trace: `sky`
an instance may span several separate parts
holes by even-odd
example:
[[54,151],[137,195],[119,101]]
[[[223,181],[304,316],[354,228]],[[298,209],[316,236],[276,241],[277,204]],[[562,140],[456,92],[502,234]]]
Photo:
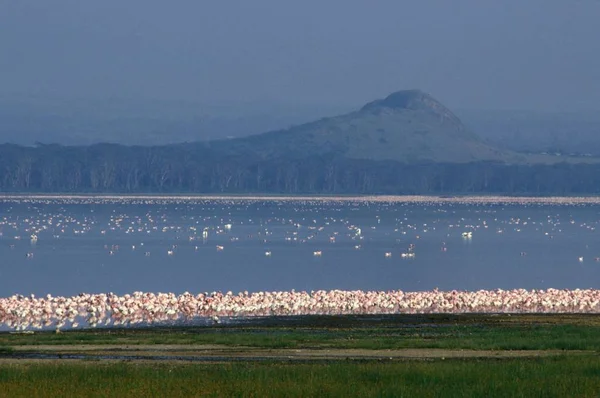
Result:
[[359,105],[401,89],[421,88],[452,108],[477,109],[519,109],[553,111],[600,110],[600,0],[424,0],[406,1],[302,0],[205,1],[197,0],[110,0],[92,1],[70,0],[0,0],[0,97],[21,96],[76,99],[187,100],[209,103],[229,101],[268,104],[284,103],[293,104]]

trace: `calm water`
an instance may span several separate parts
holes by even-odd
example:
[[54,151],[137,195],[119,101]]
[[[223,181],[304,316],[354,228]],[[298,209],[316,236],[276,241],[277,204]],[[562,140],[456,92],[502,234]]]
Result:
[[[134,291],[183,292],[344,289],[379,290],[401,289],[407,291],[438,289],[461,290],[528,288],[600,288],[600,240],[600,206],[498,205],[347,203],[232,202],[215,200],[184,204],[83,203],[79,204],[0,202],[0,294],[73,295],[83,292],[111,292],[122,294]],[[413,244],[415,258],[402,258]],[[469,231],[473,232],[470,239],[461,235]]]

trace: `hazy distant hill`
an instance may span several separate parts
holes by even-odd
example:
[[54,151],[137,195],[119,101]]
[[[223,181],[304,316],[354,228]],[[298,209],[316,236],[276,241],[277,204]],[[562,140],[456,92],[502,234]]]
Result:
[[264,156],[273,158],[284,156],[299,158],[309,155],[332,153],[352,159],[391,160],[405,162],[443,162],[458,163],[481,161],[516,162],[520,157],[509,151],[504,151],[486,144],[475,134],[467,129],[453,113],[429,95],[419,90],[406,90],[396,92],[383,99],[368,103],[359,110],[339,116],[326,118],[287,129],[227,141],[216,144],[214,148],[226,148],[248,153],[259,153]]
[[[0,143],[7,142],[24,145],[32,145],[36,142],[70,145],[87,145],[104,142],[132,145],[159,145],[247,136],[273,130],[281,130],[327,116],[345,114],[341,117],[321,120],[321,127],[326,123],[346,122],[360,112],[347,113],[360,105],[301,103],[290,101],[253,103],[237,101],[204,103],[195,101],[110,99],[102,100],[71,100],[0,95]],[[489,145],[500,149],[533,153],[590,154],[600,157],[600,112],[557,113],[547,112],[482,110],[459,110],[453,110],[467,128]],[[374,131],[371,149],[384,156],[379,140],[382,131]],[[384,129],[386,133],[393,130],[397,122],[406,123],[397,115],[397,121],[387,117],[390,127]],[[373,123],[385,122],[382,117]],[[363,142],[366,137],[355,137]]]
[[352,112],[281,130],[239,138],[164,145],[140,145],[98,144],[87,146],[44,145],[26,146],[0,144],[0,192],[147,192],[242,193],[255,192],[271,193],[354,194],[458,194],[489,193],[551,195],[600,194],[600,159],[586,156],[575,157],[517,153],[507,149],[499,149],[485,142],[463,125],[453,113],[429,95],[417,90],[395,92],[384,99],[371,102]]

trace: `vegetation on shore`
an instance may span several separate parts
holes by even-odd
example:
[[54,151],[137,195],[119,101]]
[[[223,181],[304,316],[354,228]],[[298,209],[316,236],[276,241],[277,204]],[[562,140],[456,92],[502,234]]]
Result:
[[493,360],[489,359],[465,360],[440,360],[424,362],[341,361],[330,363],[295,363],[269,362],[263,363],[161,364],[89,363],[79,364],[60,364],[6,365],[0,366],[0,391],[10,397],[79,396],[118,396],[122,397],[159,396],[246,396],[251,397],[358,396],[481,397],[507,397],[530,396],[559,397],[573,396],[594,397],[600,389],[600,360],[596,357],[563,357],[554,358]]
[[0,146],[0,167],[3,171],[0,181],[0,192],[27,193],[116,193],[238,194],[267,193],[292,195],[307,194],[330,195],[350,194],[441,195],[463,194],[544,195],[600,194],[600,164],[588,159],[580,162],[514,164],[479,161],[456,163],[421,162],[411,163],[388,160],[351,159],[334,152],[297,158],[285,153],[274,157],[264,158],[252,152],[222,151],[213,150],[204,144],[193,143],[160,147],[128,147],[110,144],[100,144],[89,147],[66,147],[55,145],[45,145],[34,148],[5,144]]
[[[600,389],[600,316],[587,314],[549,315],[473,315],[414,315],[273,317],[250,320],[244,323],[207,326],[84,330],[80,331],[20,333],[0,333],[0,391],[10,397],[81,396],[239,396],[258,397],[281,396],[341,396],[506,397],[529,396],[559,397],[568,396],[595,396]],[[413,358],[378,354],[370,359],[348,356],[327,357],[327,350],[344,348],[379,349],[425,348],[477,350],[564,350],[551,356],[537,355],[519,358],[508,356],[451,358],[451,354]],[[325,354],[319,356],[290,359],[284,354],[270,359],[250,356],[227,357],[227,352],[248,353],[259,348],[268,350],[283,348],[304,349]],[[221,350],[217,355],[197,362],[176,360],[186,345],[192,349],[207,345],[220,345],[234,351]],[[68,350],[69,345],[94,346],[92,351]],[[36,357],[36,353],[43,354],[47,345],[63,345],[57,350],[47,351],[50,355]],[[135,345],[143,345],[147,356],[127,357],[136,353]],[[165,345],[153,355],[151,345],[177,344],[170,352]],[[80,353],[79,359],[63,359],[63,353]],[[110,350],[101,350],[100,345],[110,345]]]
[[399,315],[382,317],[325,316],[321,317],[275,318],[271,320],[259,320],[245,324],[220,325],[209,327],[167,327],[132,329],[124,328],[106,329],[70,330],[57,334],[51,331],[28,334],[0,333],[0,346],[66,344],[109,344],[136,345],[169,344],[192,345],[213,344],[233,347],[322,349],[327,348],[350,349],[382,349],[427,348],[481,350],[589,350],[600,351],[600,317],[592,315],[574,315],[570,316],[552,315],[493,316],[483,315],[451,316],[407,316]]

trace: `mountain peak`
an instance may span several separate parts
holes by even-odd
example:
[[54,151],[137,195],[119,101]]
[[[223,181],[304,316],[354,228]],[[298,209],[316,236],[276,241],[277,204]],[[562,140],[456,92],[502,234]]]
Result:
[[412,90],[403,90],[395,92],[387,96],[386,98],[373,101],[366,104],[362,109],[364,110],[368,110],[380,108],[403,109],[413,109],[413,110],[426,108],[429,102],[438,102],[428,94],[418,89]]
[[430,95],[418,89],[412,89],[410,90],[403,90],[392,93],[385,98],[373,101],[368,103],[362,107],[361,111],[376,112],[388,110],[397,111],[420,111],[429,112],[438,116],[441,121],[449,122],[462,130],[463,128],[462,124],[458,118],[451,111]]

